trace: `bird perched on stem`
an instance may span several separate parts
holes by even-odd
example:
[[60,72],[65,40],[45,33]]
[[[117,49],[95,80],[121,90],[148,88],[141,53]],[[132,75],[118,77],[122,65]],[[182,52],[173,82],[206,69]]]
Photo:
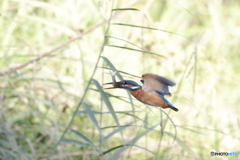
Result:
[[142,75],[142,80],[140,81],[144,84],[141,86],[137,83],[131,80],[124,80],[116,83],[115,76],[113,73],[112,78],[113,82],[109,83],[105,83],[104,85],[109,84],[113,84],[113,87],[107,88],[104,89],[111,89],[120,88],[128,90],[134,97],[143,103],[146,104],[153,106],[164,108],[170,108],[175,111],[179,110],[171,104],[164,96],[167,95],[171,95],[169,91],[168,86],[173,86],[176,84],[170,80],[160,76],[154,74],[148,73]]

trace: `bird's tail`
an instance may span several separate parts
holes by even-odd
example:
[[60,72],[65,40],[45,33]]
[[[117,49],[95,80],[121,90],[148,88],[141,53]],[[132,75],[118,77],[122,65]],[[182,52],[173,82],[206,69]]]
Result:
[[165,99],[163,95],[159,94],[160,95],[162,99],[167,105],[164,107],[162,108],[170,108],[175,111],[178,112],[178,109],[171,104],[167,99]]

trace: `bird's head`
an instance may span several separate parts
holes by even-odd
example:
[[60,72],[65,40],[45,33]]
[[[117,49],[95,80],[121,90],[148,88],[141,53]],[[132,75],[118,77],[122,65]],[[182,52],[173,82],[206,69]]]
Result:
[[109,84],[113,84],[113,87],[107,88],[104,89],[111,89],[120,88],[125,89],[130,91],[134,91],[140,89],[141,87],[140,85],[133,81],[129,80],[123,80],[119,82],[115,82],[115,84],[112,82],[103,84],[105,85]]

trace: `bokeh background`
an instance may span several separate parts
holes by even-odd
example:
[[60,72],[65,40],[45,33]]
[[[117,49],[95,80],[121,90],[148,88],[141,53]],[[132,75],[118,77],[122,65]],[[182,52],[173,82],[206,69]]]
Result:
[[[62,159],[66,160],[81,159],[87,160],[98,159],[217,159],[239,159],[239,156],[210,157],[210,152],[240,152],[240,105],[239,75],[240,71],[240,1],[228,0],[197,1],[181,0],[177,1],[169,0],[115,1],[111,0],[73,0],[69,1],[49,0],[0,0],[0,7],[0,58],[0,159]],[[164,110],[145,105],[132,98],[126,90],[103,90],[102,84],[111,81],[110,71],[118,70],[117,80],[130,79],[140,83],[141,75],[145,73],[153,73],[169,78],[178,84],[171,88],[172,96],[166,98],[178,108],[179,112]]]

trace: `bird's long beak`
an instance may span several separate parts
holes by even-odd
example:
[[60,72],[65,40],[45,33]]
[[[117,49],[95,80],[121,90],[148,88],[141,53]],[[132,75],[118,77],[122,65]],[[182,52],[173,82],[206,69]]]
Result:
[[113,82],[115,83],[111,82],[109,83],[105,83],[102,85],[107,85],[112,84],[113,86],[114,87],[104,88],[105,89],[112,89],[119,88],[123,88],[124,86],[122,83],[118,82]]
[[114,72],[110,72],[112,78],[112,82],[108,83],[104,83],[103,85],[105,85],[112,84],[113,86],[114,87],[104,88],[105,89],[109,89],[122,88],[124,87],[122,83],[118,82],[116,82],[115,76],[117,72],[116,71]]

